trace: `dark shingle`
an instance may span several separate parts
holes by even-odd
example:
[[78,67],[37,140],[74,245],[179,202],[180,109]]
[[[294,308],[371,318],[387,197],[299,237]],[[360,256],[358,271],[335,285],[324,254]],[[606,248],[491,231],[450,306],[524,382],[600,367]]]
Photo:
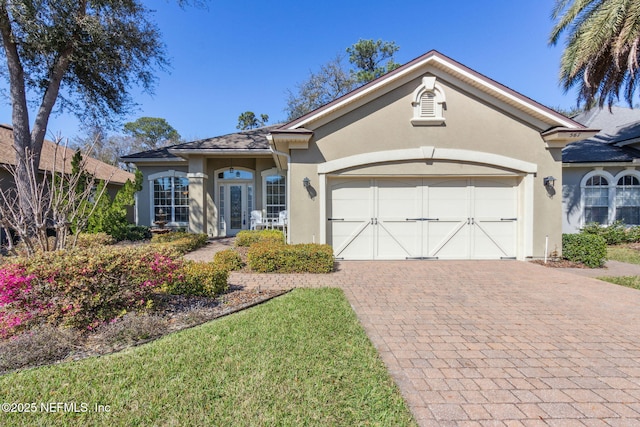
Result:
[[275,129],[280,125],[273,125],[231,134],[193,141],[174,145],[158,149],[131,154],[120,157],[124,161],[135,159],[162,160],[179,160],[179,157],[171,153],[171,150],[226,150],[233,151],[262,150],[269,150],[269,144],[267,137],[271,130]]
[[602,129],[599,133],[591,138],[566,145],[562,152],[562,162],[567,163],[630,162],[640,158],[640,151],[631,147],[623,145],[636,141],[640,141],[640,110],[621,107],[610,108],[595,108],[581,113],[572,119],[590,128]]
[[565,163],[586,163],[609,162],[631,162],[635,159],[640,157],[640,151],[629,147],[620,147],[592,140],[584,140],[569,144],[562,150],[562,161]]

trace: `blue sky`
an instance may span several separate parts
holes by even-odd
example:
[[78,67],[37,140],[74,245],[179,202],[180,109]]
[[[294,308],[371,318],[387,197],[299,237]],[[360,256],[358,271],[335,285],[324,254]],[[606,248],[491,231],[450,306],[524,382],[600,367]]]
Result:
[[[210,0],[208,10],[177,7],[172,0],[147,0],[147,4],[156,10],[154,17],[162,33],[172,65],[168,73],[159,72],[154,95],[147,95],[134,88],[132,92],[139,107],[135,114],[123,119],[123,123],[144,116],[165,118],[187,141],[235,132],[238,116],[246,110],[269,115],[272,123],[285,119],[286,92],[324,64],[360,39],[379,39],[396,42],[400,49],[396,56],[396,62],[405,63],[433,49],[547,106],[568,108],[575,105],[575,93],[564,94],[558,82],[559,62],[563,46],[549,47],[547,41],[553,23],[550,17],[555,0],[516,1],[510,0],[460,0],[334,1],[278,0],[274,1]],[[58,134],[71,138],[83,132],[69,113],[51,118],[48,137]],[[10,108],[6,101],[0,107],[1,122],[10,123]]]

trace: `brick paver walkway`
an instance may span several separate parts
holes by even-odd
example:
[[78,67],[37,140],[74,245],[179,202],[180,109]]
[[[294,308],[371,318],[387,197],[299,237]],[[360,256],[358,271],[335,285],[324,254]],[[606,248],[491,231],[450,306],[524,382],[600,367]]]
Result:
[[403,262],[341,262],[337,272],[329,275],[267,275],[231,273],[230,283],[252,287],[337,286],[342,288],[419,423],[424,426],[640,426],[640,292],[569,273],[517,261]]

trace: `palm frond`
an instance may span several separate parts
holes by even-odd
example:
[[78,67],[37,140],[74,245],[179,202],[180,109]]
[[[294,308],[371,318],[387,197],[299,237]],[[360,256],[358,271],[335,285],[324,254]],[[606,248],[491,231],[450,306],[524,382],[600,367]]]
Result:
[[626,100],[631,106],[633,96],[637,88],[638,74],[640,70],[640,0],[557,0],[552,16],[557,21],[550,35],[550,44],[556,45],[562,34],[566,34],[566,45],[560,62],[560,80],[565,92],[576,85],[579,89],[577,101],[591,104],[596,98],[601,106],[605,103],[611,105],[617,101],[622,89]]

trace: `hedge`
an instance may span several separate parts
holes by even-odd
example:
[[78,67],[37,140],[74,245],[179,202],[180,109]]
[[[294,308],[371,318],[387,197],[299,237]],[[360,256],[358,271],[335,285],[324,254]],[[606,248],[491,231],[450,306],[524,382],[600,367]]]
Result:
[[220,251],[214,254],[213,262],[218,265],[223,267],[229,271],[236,271],[242,269],[244,264],[240,255],[233,249],[225,249],[227,250]]
[[606,259],[606,250],[607,246],[605,238],[596,234],[580,233],[578,234],[563,234],[562,239],[562,244],[563,256],[570,261],[582,263],[589,267],[594,268],[603,266]]
[[207,234],[182,232],[169,232],[171,233],[153,235],[152,240],[152,245],[160,248],[167,247],[175,250],[182,254],[188,253],[206,245],[208,238]]
[[581,229],[582,233],[602,236],[608,245],[616,245],[622,243],[634,243],[640,241],[640,226],[627,227],[622,221],[614,221],[611,225],[605,226],[595,223],[588,224]]
[[274,245],[268,242],[260,242],[250,246],[248,253],[248,262],[249,266],[253,271],[267,273],[271,272],[282,273],[328,273],[333,271],[334,264],[333,251],[331,245],[309,244],[283,245]]
[[285,243],[283,231],[278,230],[244,230],[237,233],[235,242],[235,246],[240,247],[246,247],[261,242],[269,242],[272,244],[283,244]]
[[161,288],[164,292],[177,295],[187,295],[212,297],[224,292],[228,289],[228,270],[223,266],[214,263],[210,263],[191,261],[185,261],[182,268],[179,271],[179,279],[169,282]]

